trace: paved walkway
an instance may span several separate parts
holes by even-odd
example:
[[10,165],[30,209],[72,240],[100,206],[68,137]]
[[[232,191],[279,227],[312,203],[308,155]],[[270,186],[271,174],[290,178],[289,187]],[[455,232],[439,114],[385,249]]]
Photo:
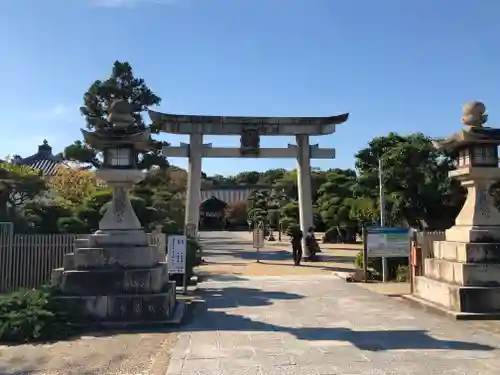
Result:
[[334,276],[324,275],[295,275],[284,277],[240,277],[235,275],[217,278],[201,285],[201,300],[197,304],[192,321],[184,327],[172,355],[167,375],[231,375],[315,375],[319,374],[380,375],[388,374],[401,375],[491,375],[500,373],[500,335],[474,328],[469,323],[457,322],[410,307],[404,302],[379,295],[350,284]]
[[[203,257],[207,262],[197,270],[202,274],[229,274],[247,276],[275,276],[301,274],[332,274],[332,272],[351,272],[354,267],[354,261],[357,251],[349,250],[335,250],[335,254],[326,249],[321,255],[322,262],[303,263],[301,267],[294,267],[291,252],[291,245],[288,243],[281,246],[271,246],[267,242],[265,248],[258,253],[252,246],[252,237],[248,232],[201,232],[204,249]],[[261,263],[255,263],[258,258]]]

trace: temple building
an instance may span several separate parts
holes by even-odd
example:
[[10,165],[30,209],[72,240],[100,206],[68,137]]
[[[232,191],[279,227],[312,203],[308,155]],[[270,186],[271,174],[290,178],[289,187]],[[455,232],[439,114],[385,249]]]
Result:
[[[201,229],[221,229],[226,228],[226,209],[231,205],[241,202],[246,202],[253,192],[259,190],[265,190],[271,188],[266,185],[240,185],[232,186],[220,185],[218,186],[206,186],[202,187],[201,192],[200,217],[199,225]],[[186,193],[181,194],[185,197]]]
[[38,152],[32,155],[25,158],[21,158],[20,156],[15,156],[12,162],[16,164],[25,165],[40,171],[44,177],[50,177],[56,175],[57,168],[61,167],[67,167],[63,160],[60,156],[53,155],[52,148],[45,139],[42,144],[38,146]]

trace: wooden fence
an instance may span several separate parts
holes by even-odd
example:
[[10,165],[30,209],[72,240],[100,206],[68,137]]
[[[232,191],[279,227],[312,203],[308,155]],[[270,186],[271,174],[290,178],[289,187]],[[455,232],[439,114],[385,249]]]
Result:
[[417,275],[423,275],[425,271],[425,264],[424,260],[428,258],[433,258],[434,254],[433,247],[434,241],[440,241],[445,240],[445,232],[441,231],[435,231],[433,232],[418,232],[416,240],[417,254],[418,257],[417,262],[418,268]]
[[[75,247],[75,240],[88,237],[90,235],[58,234],[49,234],[43,235],[39,234],[15,235],[11,233],[0,233],[0,293],[5,293],[21,288],[34,288],[49,282],[52,270],[56,268],[62,267],[64,254],[73,252]],[[148,236],[150,244],[164,249],[166,245],[165,235],[161,233],[150,233]]]

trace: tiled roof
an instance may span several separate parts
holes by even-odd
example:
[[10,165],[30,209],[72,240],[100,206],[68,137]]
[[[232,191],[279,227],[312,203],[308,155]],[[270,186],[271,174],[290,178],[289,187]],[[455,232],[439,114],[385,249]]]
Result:
[[34,169],[41,171],[43,176],[47,176],[49,177],[55,175],[58,167],[68,167],[64,164],[63,160],[53,155],[51,145],[50,147],[45,139],[42,144],[38,148],[38,152],[35,154],[23,159],[18,159],[14,161],[15,163],[28,166]]
[[58,168],[62,166],[67,167],[63,163],[59,161],[59,162],[51,160],[45,160],[41,159],[43,160],[35,160],[30,163],[20,163],[26,165],[34,169],[41,171],[43,176],[49,176],[47,177],[54,176],[56,173]]

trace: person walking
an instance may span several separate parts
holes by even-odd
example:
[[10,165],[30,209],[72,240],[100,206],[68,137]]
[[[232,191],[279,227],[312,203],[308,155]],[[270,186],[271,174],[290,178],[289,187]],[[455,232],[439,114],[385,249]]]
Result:
[[300,266],[301,261],[302,257],[302,239],[303,237],[301,229],[297,227],[292,231],[291,235],[291,239],[293,258],[295,266]]

